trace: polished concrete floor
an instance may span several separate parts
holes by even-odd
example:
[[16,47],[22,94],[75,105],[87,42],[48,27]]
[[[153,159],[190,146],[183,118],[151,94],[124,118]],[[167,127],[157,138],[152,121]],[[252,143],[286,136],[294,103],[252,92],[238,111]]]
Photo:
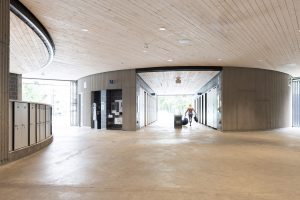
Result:
[[180,130],[175,130],[171,127],[162,127],[158,124],[154,125],[136,132],[107,131],[99,131],[86,128],[74,128],[56,131],[54,143],[38,153],[12,163],[0,167],[0,200],[31,199],[47,200],[52,199],[78,199],[82,200],[89,199],[114,200],[115,199],[146,200],[150,199],[169,200],[185,199],[190,200],[278,200],[300,200],[300,129],[287,129],[259,132],[229,132],[223,133],[201,126],[184,127]]

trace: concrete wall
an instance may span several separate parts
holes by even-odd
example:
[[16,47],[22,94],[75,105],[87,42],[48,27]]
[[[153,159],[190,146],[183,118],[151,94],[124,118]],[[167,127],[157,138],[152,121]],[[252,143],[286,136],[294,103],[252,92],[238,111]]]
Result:
[[10,73],[9,80],[9,99],[12,100],[17,100],[21,101],[22,99],[22,76],[23,75],[19,74]]
[[291,126],[291,107],[292,103],[291,101],[292,89],[290,83],[290,76],[280,72],[260,69],[240,68],[229,68],[225,67],[222,72],[222,131],[233,130],[262,130],[289,127]]
[[[123,124],[122,129],[129,131],[136,130],[136,73],[134,69],[130,70],[123,70],[96,74],[85,77],[78,80],[78,94],[82,94],[82,108],[81,112],[82,120],[82,125],[90,127],[91,125],[91,92],[94,91],[106,90],[115,89],[122,89],[123,109]],[[110,80],[112,80],[112,84]]]

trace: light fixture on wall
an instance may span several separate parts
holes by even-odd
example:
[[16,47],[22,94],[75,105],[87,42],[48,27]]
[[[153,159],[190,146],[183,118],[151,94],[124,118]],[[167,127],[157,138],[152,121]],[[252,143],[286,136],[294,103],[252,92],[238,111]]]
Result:
[[182,77],[178,76],[176,78],[176,82],[175,80],[176,84],[181,84],[181,78]]

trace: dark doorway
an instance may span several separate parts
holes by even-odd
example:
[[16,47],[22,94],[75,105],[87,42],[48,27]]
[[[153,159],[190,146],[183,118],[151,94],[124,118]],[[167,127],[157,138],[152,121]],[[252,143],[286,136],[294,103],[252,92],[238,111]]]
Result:
[[122,97],[122,90],[107,90],[107,99],[106,103],[107,107],[107,129],[112,129],[121,130],[122,128],[122,123],[123,119],[122,114],[123,114]]
[[92,94],[92,112],[91,128],[100,129],[101,129],[101,91],[93,91]]

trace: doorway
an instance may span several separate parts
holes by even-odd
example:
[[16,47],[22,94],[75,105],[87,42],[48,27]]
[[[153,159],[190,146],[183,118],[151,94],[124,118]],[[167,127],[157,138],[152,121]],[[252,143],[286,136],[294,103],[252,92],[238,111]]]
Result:
[[92,101],[91,124],[91,128],[97,129],[101,129],[101,91],[92,91]]

